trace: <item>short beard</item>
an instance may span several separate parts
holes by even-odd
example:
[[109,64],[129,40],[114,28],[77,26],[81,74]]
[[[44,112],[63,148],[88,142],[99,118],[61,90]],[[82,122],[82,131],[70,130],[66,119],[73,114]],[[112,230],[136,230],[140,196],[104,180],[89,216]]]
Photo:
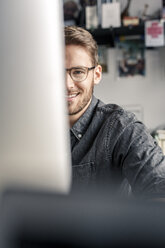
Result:
[[77,108],[71,112],[68,113],[70,116],[75,115],[83,110],[88,104],[92,97],[94,89],[94,86],[92,86],[88,94],[87,96],[86,94],[86,96],[83,100],[78,107],[79,108]]

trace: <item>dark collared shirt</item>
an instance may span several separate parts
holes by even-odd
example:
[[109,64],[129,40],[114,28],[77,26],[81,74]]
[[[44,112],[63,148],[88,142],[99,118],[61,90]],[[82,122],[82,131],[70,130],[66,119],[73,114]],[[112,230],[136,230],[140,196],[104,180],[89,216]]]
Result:
[[129,193],[131,188],[134,195],[154,195],[165,196],[165,158],[160,148],[150,134],[144,124],[137,120],[134,114],[126,111],[117,105],[113,104],[105,104],[93,96],[91,103],[86,111],[73,126],[70,131],[71,137],[72,160],[73,172],[73,185],[78,185],[83,187],[101,183],[109,186],[113,190],[120,192]]

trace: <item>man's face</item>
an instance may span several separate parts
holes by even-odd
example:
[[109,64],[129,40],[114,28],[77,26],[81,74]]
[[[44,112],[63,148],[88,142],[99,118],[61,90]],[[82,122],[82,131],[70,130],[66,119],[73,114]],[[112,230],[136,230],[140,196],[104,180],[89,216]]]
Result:
[[[66,78],[67,96],[68,108],[68,112],[70,116],[76,115],[80,117],[82,115],[89,105],[92,97],[93,90],[94,84],[97,84],[100,80],[97,73],[98,69],[97,67],[94,69],[89,71],[88,74],[87,78],[83,81],[82,82],[78,82],[74,80],[70,77],[69,73],[66,73]],[[68,45],[67,44],[65,53],[66,57],[65,62],[66,63],[65,67],[68,69],[76,67],[86,67],[90,68],[94,66],[93,65],[90,57],[88,53],[84,47],[75,45]]]

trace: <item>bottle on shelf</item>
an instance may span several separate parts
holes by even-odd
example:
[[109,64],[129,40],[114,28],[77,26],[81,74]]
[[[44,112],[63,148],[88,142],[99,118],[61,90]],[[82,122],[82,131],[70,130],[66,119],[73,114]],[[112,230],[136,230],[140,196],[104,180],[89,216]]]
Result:
[[86,19],[85,17],[86,27],[88,29],[94,29],[98,27],[98,19],[97,4],[97,0],[86,0],[85,13]]

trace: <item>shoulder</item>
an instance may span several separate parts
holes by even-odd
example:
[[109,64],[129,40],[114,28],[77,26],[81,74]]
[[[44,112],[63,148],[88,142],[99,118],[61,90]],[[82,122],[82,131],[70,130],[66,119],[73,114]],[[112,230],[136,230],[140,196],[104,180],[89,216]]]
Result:
[[98,103],[96,110],[96,113],[104,118],[106,121],[116,123],[117,125],[117,123],[122,126],[126,126],[138,121],[134,113],[131,112],[126,110],[122,107],[116,104],[105,104],[99,100]]

